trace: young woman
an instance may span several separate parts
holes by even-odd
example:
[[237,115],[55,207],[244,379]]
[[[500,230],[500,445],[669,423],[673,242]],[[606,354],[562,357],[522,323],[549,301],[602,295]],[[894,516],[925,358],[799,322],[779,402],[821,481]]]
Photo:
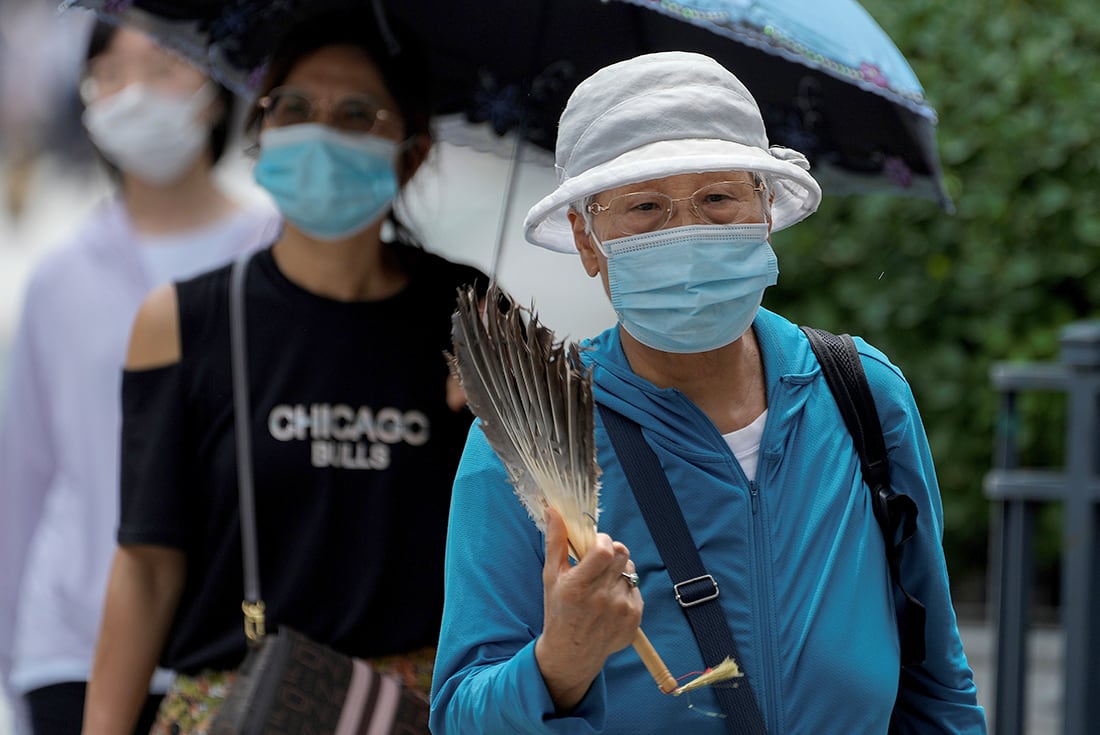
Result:
[[156,662],[179,673],[154,730],[201,732],[247,651],[241,612],[242,584],[234,421],[247,420],[252,433],[261,578],[269,627],[286,624],[342,652],[415,669],[429,679],[442,608],[444,536],[453,474],[471,418],[444,361],[458,286],[488,280],[473,268],[450,263],[406,242],[410,232],[392,217],[393,199],[427,156],[431,142],[420,57],[406,39],[394,53],[367,15],[327,16],[296,25],[275,53],[251,122],[259,127],[256,180],[271,193],[287,224],[279,239],[247,264],[245,294],[251,416],[235,418],[231,401],[228,267],[157,291],[144,303],[134,324],[123,387],[122,519],[84,725],[87,733],[124,733],[131,727]]
[[[274,212],[243,208],[218,189],[213,168],[226,146],[232,98],[228,92],[139,32],[100,23],[92,29],[81,91],[86,107],[83,120],[93,142],[110,168],[118,189],[63,243],[50,249],[31,276],[12,353],[6,404],[0,420],[0,628],[0,680],[35,734],[78,731],[118,523],[119,381],[131,325],[143,298],[159,283],[205,271],[272,240],[279,226]],[[164,692],[164,677],[153,688]]]

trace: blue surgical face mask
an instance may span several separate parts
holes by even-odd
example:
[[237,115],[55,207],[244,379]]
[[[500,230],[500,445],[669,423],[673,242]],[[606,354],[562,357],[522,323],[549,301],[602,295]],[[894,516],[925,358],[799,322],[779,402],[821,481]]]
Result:
[[306,123],[287,127],[266,129],[260,135],[261,153],[254,169],[255,181],[272,195],[278,209],[287,220],[308,236],[321,240],[337,240],[360,232],[378,220],[389,208],[398,191],[398,180],[394,165],[399,148],[393,141],[373,135],[341,132],[320,124]]
[[750,327],[760,305],[764,290],[777,282],[777,258],[768,241],[768,224],[742,224],[734,225],[692,225],[597,242],[607,258],[611,302],[620,323],[635,339],[651,348],[672,353],[696,353],[724,347],[742,336]]

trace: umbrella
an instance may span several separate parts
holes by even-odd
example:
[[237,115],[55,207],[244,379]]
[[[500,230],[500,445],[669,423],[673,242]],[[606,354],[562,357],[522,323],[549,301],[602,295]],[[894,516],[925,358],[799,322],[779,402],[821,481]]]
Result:
[[[358,0],[361,5],[371,4],[416,29],[431,52],[432,84],[438,97],[442,137],[463,144],[479,122],[493,134],[479,133],[483,145],[506,133],[519,131],[518,140],[552,152],[558,117],[574,85],[602,66],[643,53],[667,50],[692,50],[715,57],[743,80],[760,103],[771,142],[805,152],[826,194],[879,191],[937,199],[947,212],[954,209],[943,185],[935,140],[936,117],[915,74],[891,40],[856,0],[487,0],[472,2],[429,0]],[[261,76],[266,51],[301,12],[355,3],[349,0],[66,0],[63,5],[93,8],[105,18],[133,23],[203,66],[237,92],[248,95]]]

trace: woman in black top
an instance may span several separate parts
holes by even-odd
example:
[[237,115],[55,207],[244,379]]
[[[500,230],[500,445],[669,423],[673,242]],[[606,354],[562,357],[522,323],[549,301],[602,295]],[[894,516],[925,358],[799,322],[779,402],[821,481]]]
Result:
[[[421,60],[404,39],[395,55],[367,17],[325,18],[296,27],[275,54],[251,121],[260,130],[256,178],[273,196],[287,223],[278,240],[248,263],[245,303],[261,585],[270,625],[286,624],[351,655],[430,667],[442,606],[442,565],[451,480],[471,417],[444,361],[457,287],[487,279],[475,269],[448,262],[407,243],[408,231],[392,218],[392,199],[422,163],[431,146]],[[241,612],[242,577],[228,329],[228,267],[155,292],[145,301],[134,324],[124,378],[121,523],[85,717],[86,733],[123,733],[131,729],[152,669],[158,663],[179,672],[177,694],[227,684],[246,651]],[[185,733],[197,725],[167,706],[157,724]],[[382,238],[385,217],[395,238]]]

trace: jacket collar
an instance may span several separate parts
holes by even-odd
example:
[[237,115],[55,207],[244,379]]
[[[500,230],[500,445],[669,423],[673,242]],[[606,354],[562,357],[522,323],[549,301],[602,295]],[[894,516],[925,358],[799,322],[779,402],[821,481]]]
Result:
[[[695,445],[702,431],[719,438],[717,430],[701,410],[677,388],[660,388],[633,372],[623,351],[618,325],[583,343],[582,361],[592,369],[593,391],[596,401],[631,418],[675,445]],[[778,314],[761,308],[753,324],[763,359],[769,408],[768,426],[784,423],[795,415],[805,401],[800,387],[808,383],[818,370],[805,337],[797,326]]]

